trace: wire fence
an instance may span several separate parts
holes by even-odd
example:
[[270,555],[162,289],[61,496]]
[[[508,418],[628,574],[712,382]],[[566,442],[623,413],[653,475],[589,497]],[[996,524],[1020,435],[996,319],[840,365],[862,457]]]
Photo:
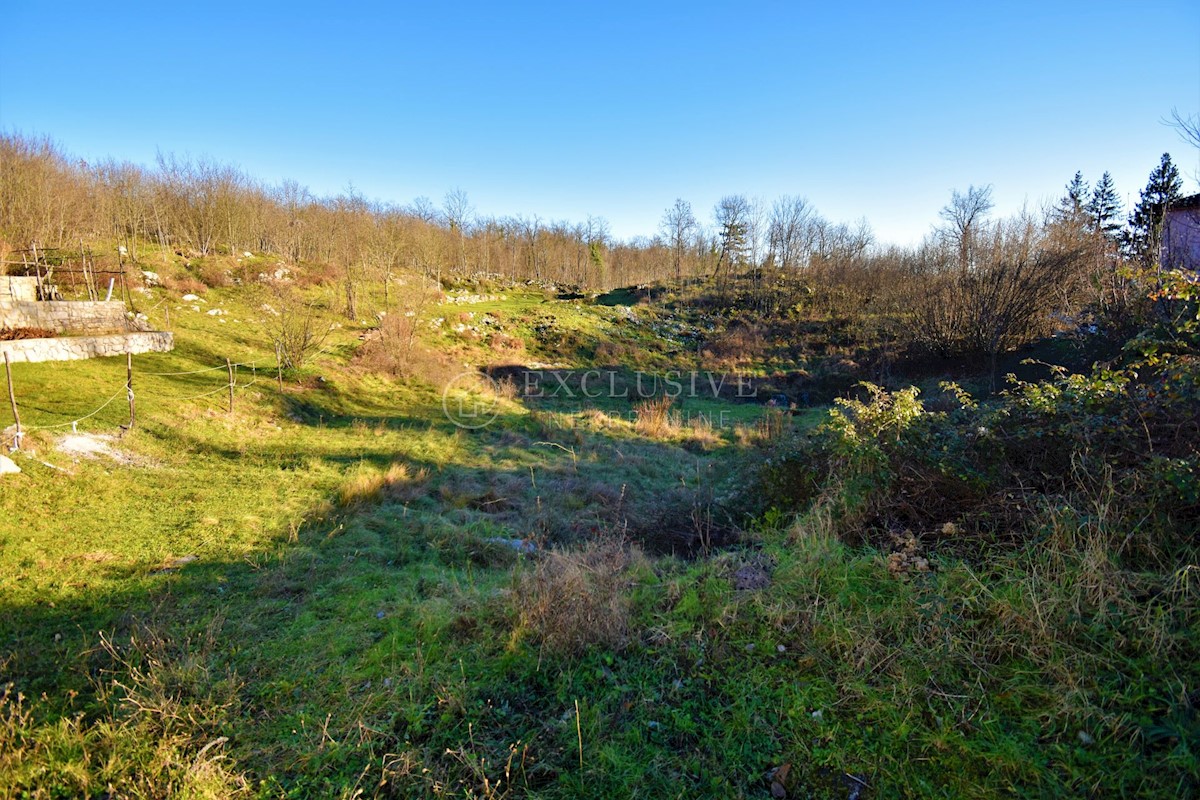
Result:
[[[189,370],[150,372],[137,372],[136,377],[172,378],[219,372],[224,372],[227,378],[213,389],[189,395],[171,397],[176,402],[187,402],[223,394],[227,395],[227,413],[234,413],[236,392],[250,388],[261,381],[259,370],[274,366],[281,393],[283,389],[282,368],[277,358],[273,364],[268,360],[236,362],[227,359],[224,364]],[[55,430],[69,427],[73,433],[78,432],[79,424],[95,417],[123,396],[127,399],[129,410],[129,422],[120,426],[124,431],[133,428],[136,422],[136,395],[134,388],[133,355],[127,355],[127,371],[124,386],[94,409],[63,422],[26,425],[21,419],[17,388],[13,380],[10,359],[5,352],[4,363],[11,411],[15,426],[12,436],[11,450],[19,450],[24,436],[34,431]],[[243,382],[239,380],[239,369],[250,369],[251,379]]]

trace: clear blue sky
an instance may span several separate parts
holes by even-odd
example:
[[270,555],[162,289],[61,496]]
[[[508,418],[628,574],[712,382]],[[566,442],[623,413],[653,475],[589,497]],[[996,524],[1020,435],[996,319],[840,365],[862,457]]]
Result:
[[1109,169],[1122,196],[1133,201],[1163,151],[1172,152],[1195,192],[1200,157],[1160,121],[1173,110],[1200,113],[1200,3],[1176,2],[996,3],[473,3],[60,3],[8,0],[0,58],[0,129],[49,135],[80,158],[114,157],[152,165],[157,151],[209,156],[270,182],[292,177],[318,194],[334,194],[351,185],[368,197],[401,202],[462,187],[480,213],[580,220],[590,213],[607,218],[619,238],[654,233],[664,209],[682,196],[706,219],[721,194],[802,195],[835,221],[867,217],[882,241],[915,242],[929,229],[953,188],[992,183],[999,213],[1056,198],[1077,168],[1093,181]]

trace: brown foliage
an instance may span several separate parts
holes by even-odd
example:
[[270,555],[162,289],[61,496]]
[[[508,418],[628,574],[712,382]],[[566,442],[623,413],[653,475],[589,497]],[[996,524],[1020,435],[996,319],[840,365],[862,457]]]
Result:
[[18,327],[16,328],[0,328],[0,341],[9,341],[40,338],[52,338],[58,335],[54,330],[32,327]]
[[589,543],[579,550],[568,552],[548,552],[534,570],[519,576],[513,596],[521,626],[526,629],[548,650],[564,654],[579,654],[594,644],[619,651],[627,644],[630,634],[630,602],[628,590],[642,559],[641,554],[615,539],[601,539]]
[[636,418],[635,426],[639,433],[651,438],[660,438],[677,431],[676,422],[672,418],[670,409],[673,401],[670,396],[661,396],[635,404]]

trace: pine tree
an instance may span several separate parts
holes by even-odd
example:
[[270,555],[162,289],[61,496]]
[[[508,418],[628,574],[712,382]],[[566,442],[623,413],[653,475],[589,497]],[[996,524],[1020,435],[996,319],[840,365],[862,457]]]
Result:
[[1122,203],[1116,192],[1111,174],[1106,171],[1093,190],[1084,208],[1088,221],[1089,228],[1092,232],[1101,234],[1111,241],[1116,241],[1122,227],[1121,221]]
[[1146,267],[1152,267],[1159,258],[1162,222],[1167,205],[1181,196],[1182,184],[1178,170],[1172,162],[1169,154],[1164,153],[1160,164],[1150,175],[1146,188],[1141,191],[1139,201],[1129,219],[1123,242],[1127,255]]

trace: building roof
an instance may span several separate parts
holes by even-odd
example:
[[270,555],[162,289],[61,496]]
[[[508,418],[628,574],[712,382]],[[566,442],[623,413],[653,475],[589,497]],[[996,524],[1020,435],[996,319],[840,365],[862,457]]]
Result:
[[1168,211],[1175,210],[1183,210],[1200,209],[1200,193],[1182,197],[1170,203],[1167,209]]

